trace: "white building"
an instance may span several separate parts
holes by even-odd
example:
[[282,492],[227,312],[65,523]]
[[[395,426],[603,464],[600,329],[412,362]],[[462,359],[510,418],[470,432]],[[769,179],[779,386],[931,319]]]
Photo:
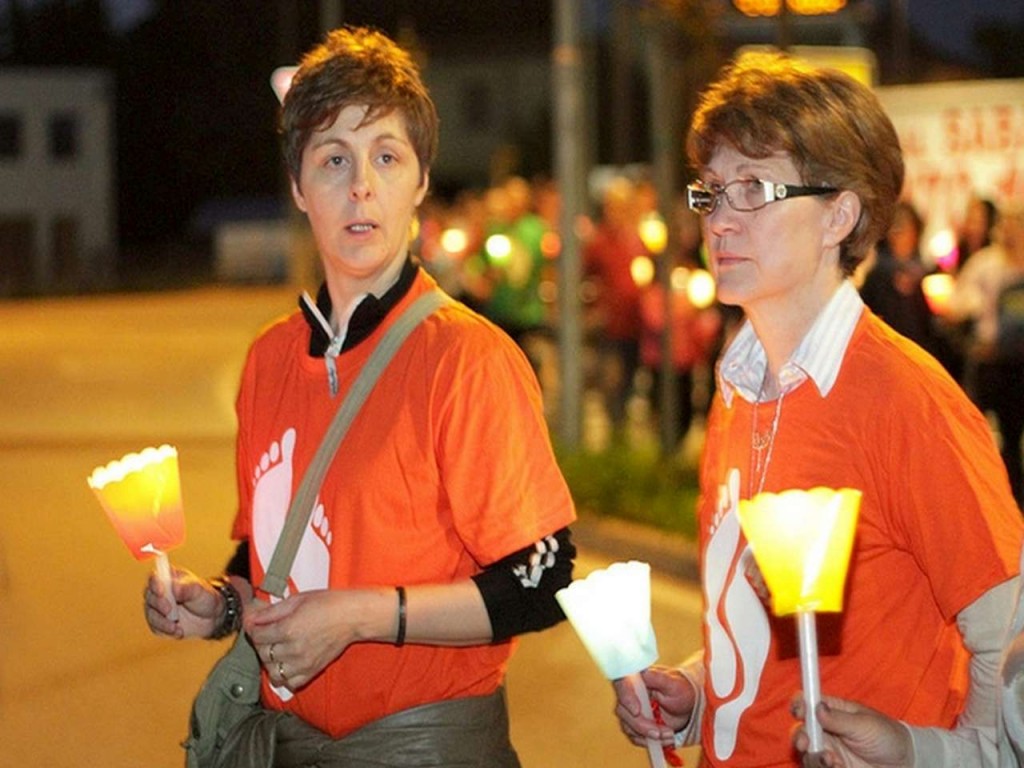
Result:
[[5,68],[0,71],[0,295],[77,290],[109,283],[113,275],[116,253],[116,195],[114,181],[114,82],[110,73],[98,70],[68,69]]

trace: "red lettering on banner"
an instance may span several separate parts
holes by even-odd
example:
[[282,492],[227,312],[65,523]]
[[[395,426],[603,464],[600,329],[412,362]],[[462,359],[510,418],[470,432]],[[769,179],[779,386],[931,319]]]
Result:
[[899,136],[901,147],[904,157],[915,157],[924,156],[926,153],[925,143],[918,131],[908,123],[896,125]]
[[1024,199],[1024,173],[1022,173],[1022,169],[1011,163],[1007,169],[1006,173],[999,181],[997,185],[998,194],[1001,200],[1017,200]]
[[943,111],[941,115],[946,151],[951,154],[960,154],[982,151],[1005,151],[1024,148],[1024,110],[1017,106],[1006,104],[1000,104],[989,107],[978,107],[970,109],[952,108]]

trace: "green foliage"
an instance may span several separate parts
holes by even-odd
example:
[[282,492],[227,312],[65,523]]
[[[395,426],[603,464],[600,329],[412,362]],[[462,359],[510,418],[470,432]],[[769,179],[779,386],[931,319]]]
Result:
[[695,469],[684,466],[677,456],[663,457],[656,448],[637,448],[615,445],[599,452],[555,449],[559,463],[580,512],[628,519],[695,538],[698,485]]

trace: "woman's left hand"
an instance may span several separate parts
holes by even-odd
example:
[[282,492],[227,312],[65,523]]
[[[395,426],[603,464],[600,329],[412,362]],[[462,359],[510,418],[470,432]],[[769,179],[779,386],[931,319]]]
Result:
[[[911,768],[914,764],[914,750],[912,737],[903,723],[856,702],[825,696],[816,711],[825,736],[825,749],[821,756],[823,765],[833,768]],[[798,752],[807,753],[811,743],[802,724],[793,733],[793,745]],[[791,711],[797,719],[804,719],[806,711],[802,696],[796,695],[791,703]]]
[[388,606],[383,601],[394,600],[392,594],[367,591],[313,590],[292,595],[274,604],[254,604],[247,607],[244,617],[244,627],[269,675],[272,684],[294,690],[304,687],[353,642],[373,639],[374,616],[383,616]]

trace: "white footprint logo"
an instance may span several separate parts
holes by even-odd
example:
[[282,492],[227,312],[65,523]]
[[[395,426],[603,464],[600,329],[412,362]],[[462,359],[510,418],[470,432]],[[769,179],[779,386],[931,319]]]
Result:
[[[295,428],[288,428],[278,441],[273,442],[261,457],[253,473],[253,541],[258,559],[264,571],[268,567],[282,530],[291,503],[294,472],[293,465],[296,432]],[[290,572],[289,591],[296,592],[327,588],[329,584],[330,564],[330,545],[333,538],[328,515],[322,502],[318,499],[309,523],[301,540],[295,561]],[[274,692],[285,702],[293,697],[292,692],[285,688],[273,688]]]
[[[750,556],[749,548],[741,545],[740,528],[736,509],[739,497],[739,471],[731,470],[726,485],[720,489],[718,507],[715,515],[718,525],[711,535],[704,557],[706,612],[705,620],[708,627],[708,667],[712,689],[717,697],[723,700],[715,712],[713,750],[719,759],[728,759],[735,749],[740,718],[755,698],[768,652],[770,640],[770,627],[765,608],[744,575],[745,558]],[[737,679],[742,679],[742,687],[737,689]]]
[[274,550],[281,533],[291,500],[293,475],[293,456],[297,433],[293,427],[284,432],[279,442],[275,441],[261,457],[253,473],[254,488],[252,517],[253,539],[258,559],[264,571],[268,566]]

